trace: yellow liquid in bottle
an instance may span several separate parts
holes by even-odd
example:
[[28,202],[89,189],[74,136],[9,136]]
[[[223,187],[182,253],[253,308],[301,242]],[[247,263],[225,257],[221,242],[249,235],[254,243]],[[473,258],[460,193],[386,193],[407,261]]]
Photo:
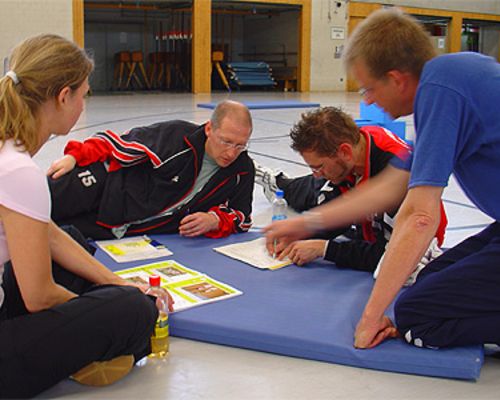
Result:
[[169,350],[169,332],[168,315],[161,312],[155,326],[155,329],[151,338],[151,347],[152,351],[149,357],[154,357],[159,358],[164,357],[168,354]]

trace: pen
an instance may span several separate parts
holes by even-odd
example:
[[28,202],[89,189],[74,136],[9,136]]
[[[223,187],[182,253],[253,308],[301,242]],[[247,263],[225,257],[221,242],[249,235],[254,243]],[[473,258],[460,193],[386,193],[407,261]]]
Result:
[[277,239],[274,239],[273,244],[273,256],[272,256],[274,260],[276,257],[276,251]]
[[161,243],[154,239],[149,238],[147,235],[144,235],[143,238],[152,246],[158,249],[163,248],[165,248],[165,245]]
[[150,244],[156,248],[164,248],[165,246],[161,243],[153,239],[152,238]]

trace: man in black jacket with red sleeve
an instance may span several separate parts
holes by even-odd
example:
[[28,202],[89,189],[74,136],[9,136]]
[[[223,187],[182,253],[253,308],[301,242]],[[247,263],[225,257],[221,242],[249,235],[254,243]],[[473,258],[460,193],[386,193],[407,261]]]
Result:
[[85,235],[94,239],[118,238],[149,233],[168,233],[179,232],[182,236],[192,237],[203,235],[210,237],[224,237],[233,233],[247,231],[251,225],[251,210],[254,176],[254,166],[246,151],[252,128],[251,116],[246,106],[235,101],[225,101],[217,105],[208,123],[200,125],[185,121],[175,120],[157,123],[149,126],[134,128],[121,136],[111,131],[99,132],[82,142],[70,141],[65,149],[65,156],[53,163],[48,172],[53,204],[53,220],[60,225],[73,224]]
[[[268,168],[256,164],[256,182],[263,186],[267,198],[277,189],[283,190],[288,204],[295,210],[300,212],[308,210],[344,194],[348,195],[349,190],[378,174],[391,163],[396,166],[409,156],[412,147],[391,132],[381,127],[373,126],[357,127],[354,120],[340,109],[333,107],[323,107],[301,115],[301,120],[295,124],[290,133],[293,149],[299,153],[312,170],[313,174],[290,179],[283,173],[273,172]],[[323,232],[314,239],[297,241],[291,244],[280,254],[280,259],[288,255],[297,265],[305,264],[319,257],[335,263],[339,267],[343,267],[374,272],[379,263],[392,232],[392,220],[396,213],[397,209],[391,212],[368,216],[362,223],[329,232]],[[422,264],[442,253],[439,247],[443,242],[447,219],[443,207],[441,207],[441,221],[435,239],[425,256]],[[338,240],[337,237],[346,233],[351,240]],[[415,278],[413,274],[407,284],[412,284]]]

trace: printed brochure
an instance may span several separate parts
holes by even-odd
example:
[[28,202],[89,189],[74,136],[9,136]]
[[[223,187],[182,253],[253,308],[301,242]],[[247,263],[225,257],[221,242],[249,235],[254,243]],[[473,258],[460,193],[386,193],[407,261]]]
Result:
[[135,261],[165,257],[173,254],[166,246],[144,235],[144,236],[131,237],[122,239],[97,241],[95,242],[101,249],[118,263]]
[[211,278],[208,276],[195,270],[188,268],[173,260],[168,260],[132,268],[115,272],[124,279],[137,283],[148,284],[150,275],[159,275],[161,279],[161,286],[167,290],[173,298],[175,302],[174,307],[174,311],[179,311],[203,304],[231,298],[242,294],[241,291],[228,285]]

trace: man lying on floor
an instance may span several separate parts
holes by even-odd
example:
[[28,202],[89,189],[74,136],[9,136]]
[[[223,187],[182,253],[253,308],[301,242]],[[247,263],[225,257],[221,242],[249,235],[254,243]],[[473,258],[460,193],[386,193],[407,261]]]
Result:
[[[306,211],[336,198],[378,174],[389,165],[397,165],[407,158],[411,149],[409,145],[388,130],[377,126],[367,126],[359,128],[351,117],[336,107],[323,107],[316,110],[303,114],[301,120],[295,124],[290,133],[292,142],[291,147],[300,154],[312,170],[312,174],[295,178],[290,178],[280,171],[275,171],[256,164],[256,183],[262,185],[267,198],[271,201],[277,188],[283,190],[288,204],[298,212]],[[318,233],[314,239],[297,241],[291,244],[280,254],[279,258],[289,256],[292,261],[299,265],[305,264],[319,257],[335,263],[339,267],[351,268],[375,273],[383,255],[392,231],[393,220],[398,208],[392,211],[367,217],[361,224]],[[441,221],[433,241],[415,271],[408,280],[407,285],[414,283],[417,274],[428,262],[442,253],[439,247],[443,242],[447,219],[443,207],[441,207]],[[351,239],[346,241],[337,239],[342,233]]]
[[73,224],[85,235],[94,239],[106,239],[150,233],[179,233],[187,238],[202,235],[215,238],[249,230],[252,222],[251,217],[254,176],[254,166],[246,151],[252,128],[251,116],[245,105],[233,101],[224,101],[217,105],[208,123],[200,125],[185,121],[173,120],[135,128],[121,136],[111,131],[99,132],[82,142],[70,141],[64,150],[65,156],[53,163],[48,171],[52,203],[52,218],[58,225]]

